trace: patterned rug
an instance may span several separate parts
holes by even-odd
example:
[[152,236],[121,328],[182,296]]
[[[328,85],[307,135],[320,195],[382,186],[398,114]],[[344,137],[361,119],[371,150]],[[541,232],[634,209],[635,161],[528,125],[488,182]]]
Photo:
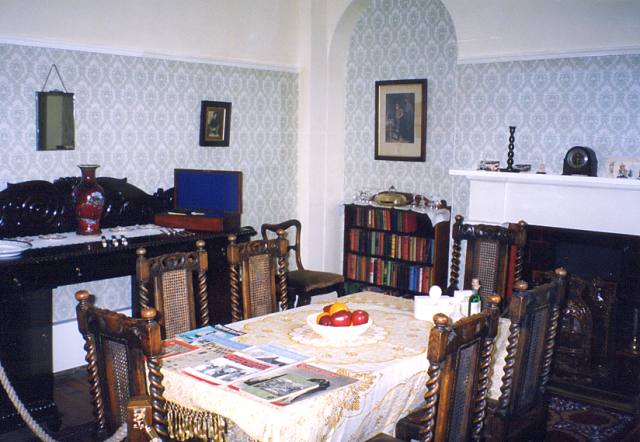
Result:
[[618,441],[629,432],[632,426],[633,419],[631,415],[608,410],[600,407],[553,396],[551,396],[549,407],[549,416],[547,426],[547,435],[546,442],[588,442],[611,442]]

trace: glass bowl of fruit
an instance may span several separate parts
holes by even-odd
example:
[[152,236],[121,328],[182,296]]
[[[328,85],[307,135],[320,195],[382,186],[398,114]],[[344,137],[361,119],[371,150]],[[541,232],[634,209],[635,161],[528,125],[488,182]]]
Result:
[[372,320],[369,315],[365,310],[359,309],[351,311],[344,303],[338,302],[324,306],[321,312],[315,312],[307,316],[307,323],[310,328],[318,334],[327,339],[334,340],[352,340],[367,331],[372,324]]

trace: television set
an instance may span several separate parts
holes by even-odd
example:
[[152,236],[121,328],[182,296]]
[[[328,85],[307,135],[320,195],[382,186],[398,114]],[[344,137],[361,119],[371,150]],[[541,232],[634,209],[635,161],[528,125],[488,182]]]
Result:
[[174,210],[213,216],[227,213],[242,214],[242,172],[237,171],[204,170],[188,169],[174,169]]

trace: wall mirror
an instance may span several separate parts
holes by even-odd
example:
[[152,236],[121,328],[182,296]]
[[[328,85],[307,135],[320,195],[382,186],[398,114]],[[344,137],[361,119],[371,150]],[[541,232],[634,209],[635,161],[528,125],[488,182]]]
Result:
[[37,92],[37,136],[38,150],[73,150],[75,146],[74,113],[74,94],[72,93],[57,91],[51,91],[47,92]]

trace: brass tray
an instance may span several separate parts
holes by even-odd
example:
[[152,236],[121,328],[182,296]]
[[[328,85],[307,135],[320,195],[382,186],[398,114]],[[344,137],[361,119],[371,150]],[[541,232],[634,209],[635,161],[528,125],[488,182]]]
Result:
[[412,199],[412,195],[406,193],[386,191],[377,193],[373,198],[373,201],[378,204],[384,206],[394,207],[405,206],[409,204]]

